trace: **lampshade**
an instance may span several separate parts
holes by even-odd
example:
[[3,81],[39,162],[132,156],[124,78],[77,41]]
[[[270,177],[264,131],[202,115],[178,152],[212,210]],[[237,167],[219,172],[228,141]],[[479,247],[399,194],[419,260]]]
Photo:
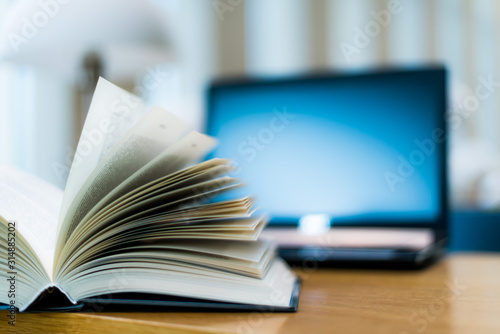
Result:
[[76,70],[81,66],[84,56],[89,52],[97,52],[104,62],[107,76],[116,79],[133,77],[144,71],[147,66],[171,62],[173,53],[168,43],[166,34],[168,22],[160,14],[156,5],[148,0],[41,0],[23,0],[12,4],[0,25],[0,58],[6,60],[44,68],[57,75],[73,78]]

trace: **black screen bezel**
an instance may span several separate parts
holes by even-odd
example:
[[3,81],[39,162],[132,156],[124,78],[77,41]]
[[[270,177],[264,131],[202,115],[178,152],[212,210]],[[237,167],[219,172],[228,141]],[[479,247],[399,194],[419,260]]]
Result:
[[[442,111],[438,118],[437,124],[444,132],[445,142],[436,144],[436,152],[439,156],[440,170],[440,203],[438,215],[434,221],[415,221],[400,223],[396,223],[373,221],[358,221],[354,224],[334,223],[337,226],[413,228],[428,228],[433,230],[437,241],[448,238],[448,215],[449,217],[447,162],[448,147],[448,132],[446,119],[447,115],[447,71],[443,65],[431,65],[423,67],[408,69],[389,68],[354,72],[327,72],[298,76],[274,78],[254,78],[244,77],[215,80],[209,85],[206,96],[206,133],[212,136],[215,132],[212,115],[214,111],[213,100],[214,92],[221,89],[246,86],[250,87],[255,85],[272,87],[273,85],[287,83],[312,83],[319,80],[339,80],[356,77],[362,79],[368,76],[380,76],[397,74],[403,76],[410,76],[416,73],[427,75],[434,80],[440,80],[441,98],[438,102]],[[298,220],[285,217],[273,217],[269,223],[270,226],[276,225],[293,227],[298,225]]]

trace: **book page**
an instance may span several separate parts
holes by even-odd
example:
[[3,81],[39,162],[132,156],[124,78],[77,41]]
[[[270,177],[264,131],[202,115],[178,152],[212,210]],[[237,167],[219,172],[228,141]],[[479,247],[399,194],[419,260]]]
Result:
[[[251,209],[250,198],[242,199],[197,206],[191,209],[199,209],[197,213],[193,212],[186,213],[182,210],[177,210],[171,213],[161,214],[155,214],[149,210],[143,211],[134,214],[135,210],[126,209],[116,213],[115,217],[110,217],[106,220],[88,229],[85,234],[85,238],[75,238],[76,233],[72,235],[70,240],[65,247],[72,246],[62,253],[62,260],[58,262],[57,271],[57,276],[65,276],[61,269],[69,264],[74,265],[94,251],[116,246],[116,240],[129,242],[134,240],[151,241],[159,236],[157,232],[161,232],[164,238],[175,235],[178,239],[180,230],[183,239],[212,239],[216,235],[221,239],[230,239],[232,235],[237,240],[255,240],[268,220],[260,217],[250,219]],[[202,228],[205,224],[205,231],[199,231],[198,228]],[[166,202],[175,206],[175,204],[167,200]],[[171,227],[178,228],[176,233]],[[227,207],[227,210],[219,210],[223,207]],[[207,226],[212,231],[206,231]],[[186,223],[191,227],[185,228]],[[228,205],[230,201],[234,205]]]
[[[282,260],[276,257],[270,264],[262,279],[256,278],[195,265],[183,264],[167,261],[148,261],[140,260],[116,263],[113,259],[107,264],[102,264],[87,271],[82,275],[66,280],[61,284],[62,288],[70,294],[73,299],[78,300],[94,296],[124,292],[153,293],[234,303],[289,307],[296,280],[296,276]],[[116,282],[116,276],[124,279],[119,283],[110,285],[109,281]]]
[[98,164],[77,193],[67,211],[60,228],[57,243],[57,258],[64,244],[76,227],[90,210],[102,199],[125,180],[151,161],[167,148],[173,144],[188,131],[188,127],[181,120],[159,107],[155,107],[132,128]]
[[0,166],[0,214],[6,221],[16,221],[16,229],[27,241],[38,257],[47,273],[48,277],[52,278],[52,272],[55,246],[58,215],[61,206],[63,194],[61,190],[42,180],[34,176],[11,167],[4,166]]
[[179,261],[184,265],[195,265],[237,273],[258,278],[262,278],[269,263],[274,257],[276,248],[272,243],[261,241],[250,242],[240,241],[200,240],[193,241],[189,240],[180,241],[176,240],[170,240],[166,242],[158,243],[136,244],[121,248],[119,252],[112,254],[105,254],[93,253],[92,258],[74,268],[72,272],[68,272],[64,280],[76,273],[81,273],[107,263],[113,263],[128,262],[142,259],[145,263],[158,260],[165,261]]
[[81,187],[104,157],[118,142],[138,121],[143,116],[147,110],[144,102],[137,97],[116,86],[101,77],[98,82],[74,157],[69,174],[65,189],[63,201],[59,217],[58,230],[58,235],[64,219],[70,206]]
[[198,161],[208,154],[216,146],[216,140],[213,138],[195,131],[191,132],[169,147],[154,159],[144,166],[107,194],[87,215],[83,221],[88,220],[101,209],[115,200],[140,187],[154,181],[180,170],[184,167]]
[[[211,222],[203,222],[186,229],[179,225],[170,227],[172,223],[165,221],[160,225],[148,220],[133,222],[102,232],[96,232],[93,239],[84,244],[58,272],[56,279],[67,279],[70,272],[82,270],[82,265],[109,255],[108,251],[112,249],[115,254],[126,254],[131,250],[156,250],[169,248],[177,251],[203,253],[221,257],[238,259],[245,262],[260,262],[269,248],[274,249],[274,245],[267,241],[255,241],[268,219],[263,217],[228,219],[218,220],[211,230],[202,231],[193,227],[202,227]],[[234,225],[240,225],[243,229],[234,229]]]
[[[108,204],[97,212],[96,208],[100,207],[101,203],[107,199],[107,196],[89,212],[82,222],[77,227],[68,240],[64,249],[71,247],[76,243],[81,244],[93,235],[95,231],[101,230],[105,227],[98,223],[118,210],[122,210],[126,208],[160,192],[164,192],[164,189],[174,187],[178,188],[178,184],[188,184],[192,185],[196,182],[203,182],[208,180],[228,173],[232,166],[224,165],[225,160],[221,159],[211,159],[211,160],[189,167],[177,172],[163,177],[134,189],[134,190]],[[121,185],[112,192],[116,192]]]
[[234,258],[250,261],[257,262],[261,259],[268,248],[272,248],[273,244],[269,241],[265,240],[259,240],[250,242],[234,241],[224,241],[224,242],[209,240],[174,240],[164,244],[164,247],[178,250],[212,254],[218,256]]
[[170,211],[174,208],[179,208],[181,204],[188,206],[195,206],[208,199],[212,193],[220,191],[235,186],[239,186],[238,179],[227,176],[224,176],[219,178],[195,184],[178,189],[174,189],[165,193],[161,193],[134,204],[115,211],[112,216],[105,217],[109,221],[118,221],[120,217],[128,219],[153,215]]
[[133,191],[125,191],[129,185],[126,181],[112,192],[118,195],[123,191],[125,194],[108,204],[108,195],[95,207],[99,207],[102,202],[105,207],[96,212],[92,212],[87,215],[92,213],[91,217],[85,217],[95,221],[107,216],[111,213],[137,203],[158,193],[163,192],[169,188],[174,188],[184,187],[184,185],[192,185],[195,183],[204,182],[229,173],[234,167],[230,165],[226,165],[227,161],[221,159],[215,158],[184,169],[182,170],[156,179],[150,183],[146,183],[139,187],[133,189]]

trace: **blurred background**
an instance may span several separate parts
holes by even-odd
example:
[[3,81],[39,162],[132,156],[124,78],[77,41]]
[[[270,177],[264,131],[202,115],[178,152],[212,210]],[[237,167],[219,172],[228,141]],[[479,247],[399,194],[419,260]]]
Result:
[[158,104],[181,117],[197,129],[203,130],[205,119],[204,94],[208,83],[216,78],[240,76],[285,76],[334,70],[349,71],[392,66],[409,66],[442,62],[449,70],[449,113],[460,116],[451,126],[449,165],[452,209],[456,211],[500,211],[500,62],[500,2],[493,0],[272,0],[161,0],[45,0],[27,1],[0,0],[0,162],[18,166],[63,188],[94,88],[99,75],[140,96],[152,105]]

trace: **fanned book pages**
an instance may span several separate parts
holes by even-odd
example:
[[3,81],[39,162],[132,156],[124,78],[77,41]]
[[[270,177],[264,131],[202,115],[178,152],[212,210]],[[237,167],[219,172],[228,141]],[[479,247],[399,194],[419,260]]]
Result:
[[146,111],[144,101],[100,78],[75,155],[64,192],[33,176],[7,166],[0,167],[0,218],[2,229],[0,236],[1,259],[0,300],[3,308],[26,310],[68,310],[98,304],[97,310],[118,306],[139,305],[154,307],[175,307],[283,311],[296,311],[299,285],[296,276],[276,254],[274,244],[257,238],[266,223],[266,216],[255,216],[252,197],[218,200],[219,195],[241,186],[239,180],[230,176],[231,162],[218,158],[200,162],[216,144],[215,139],[192,130],[180,120],[158,106]]

